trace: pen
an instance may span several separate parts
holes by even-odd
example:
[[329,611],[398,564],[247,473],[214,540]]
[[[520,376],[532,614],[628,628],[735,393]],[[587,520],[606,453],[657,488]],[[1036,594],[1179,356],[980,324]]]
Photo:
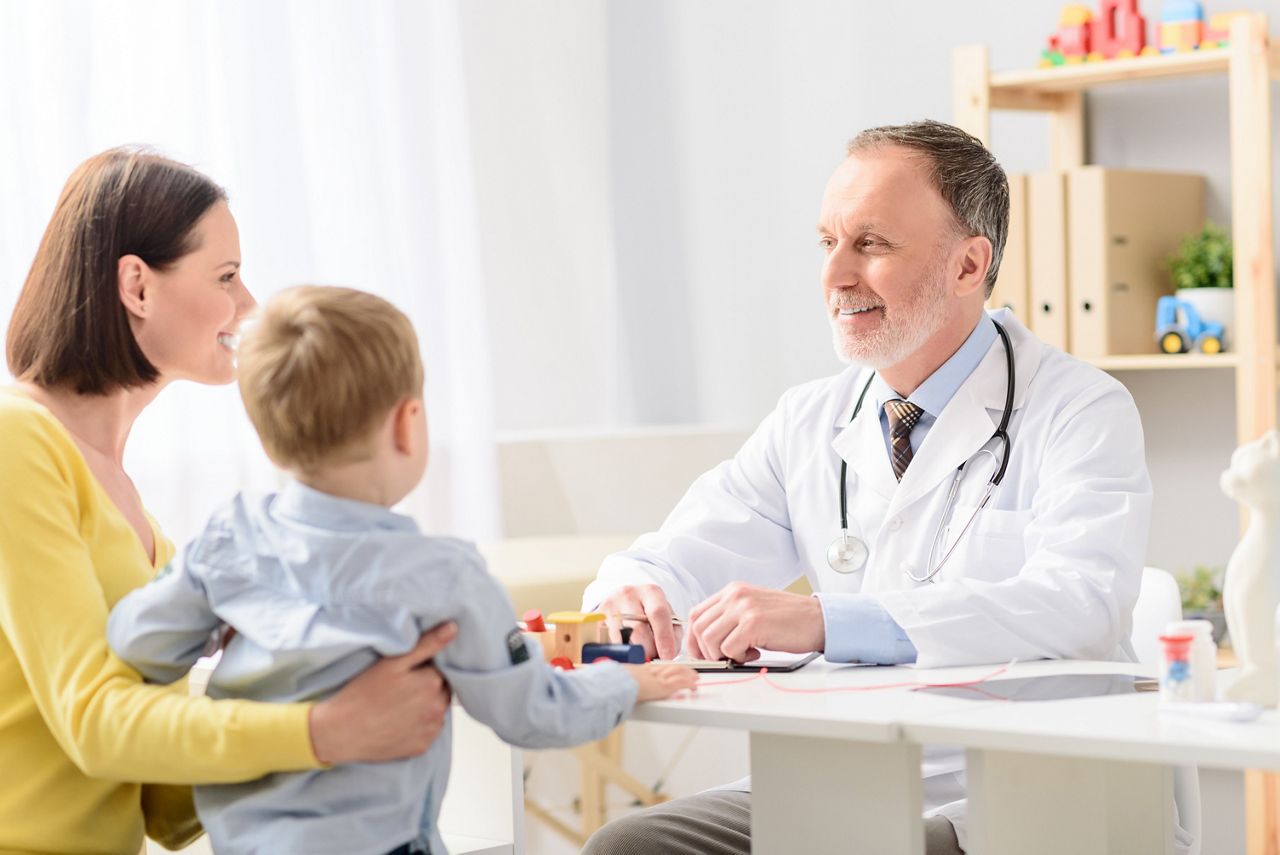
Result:
[[[648,616],[644,615],[625,613],[614,615],[622,620],[638,621],[648,623],[650,622]],[[685,622],[684,619],[673,616],[671,619],[672,624],[678,626],[683,626]]]

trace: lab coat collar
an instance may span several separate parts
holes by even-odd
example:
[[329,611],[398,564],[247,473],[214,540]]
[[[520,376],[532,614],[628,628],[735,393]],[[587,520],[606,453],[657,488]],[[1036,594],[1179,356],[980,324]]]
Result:
[[[892,498],[890,513],[903,509],[924,495],[932,492],[942,480],[951,476],[959,466],[986,445],[999,423],[1004,407],[1008,376],[1006,357],[1002,340],[997,337],[980,364],[963,384],[932,426]],[[990,314],[1007,330],[1013,347],[1015,368],[1013,413],[1023,406],[1029,384],[1039,366],[1042,346],[1006,308]]]
[[[891,502],[891,510],[903,508],[930,491],[987,443],[999,422],[1004,405],[1007,373],[1003,342],[998,335],[978,366],[962,384],[930,430],[900,483],[894,478],[877,410],[868,404],[875,390],[873,384],[855,421],[848,423],[851,408],[872,374],[867,370],[849,373],[854,381],[846,386],[843,396],[847,403],[837,408],[834,428],[839,431],[831,446],[848,465],[847,491],[868,487]],[[1006,308],[987,313],[1005,328],[1013,345],[1015,364],[1014,413],[1022,407],[1030,381],[1038,369],[1043,346]]]
[[874,387],[868,390],[862,408],[852,422],[848,422],[853,407],[872,374],[869,369],[854,373],[855,381],[844,395],[848,403],[839,408],[835,427],[839,431],[831,446],[848,465],[845,488],[851,496],[858,489],[868,487],[887,500],[896,492],[898,484],[891,467],[877,409],[874,400]]

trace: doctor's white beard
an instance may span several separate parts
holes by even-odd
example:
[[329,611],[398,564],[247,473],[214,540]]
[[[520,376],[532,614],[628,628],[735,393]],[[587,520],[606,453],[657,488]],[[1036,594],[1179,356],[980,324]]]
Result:
[[894,310],[883,309],[883,322],[873,331],[855,336],[842,330],[838,318],[838,308],[861,308],[882,302],[876,297],[855,291],[833,292],[828,302],[829,321],[832,328],[834,348],[839,359],[847,364],[859,364],[878,370],[897,364],[918,349],[943,326],[948,315],[943,278],[943,266],[940,262]]

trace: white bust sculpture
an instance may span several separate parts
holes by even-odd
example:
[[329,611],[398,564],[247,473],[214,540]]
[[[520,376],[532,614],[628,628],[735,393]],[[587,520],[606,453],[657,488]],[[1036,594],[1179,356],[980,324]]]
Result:
[[1226,699],[1257,703],[1266,707],[1276,707],[1279,693],[1275,625],[1278,596],[1280,592],[1280,433],[1271,431],[1259,439],[1238,448],[1233,454],[1230,467],[1221,477],[1221,489],[1229,496],[1247,507],[1250,513],[1248,528],[1229,560],[1224,581],[1224,608],[1232,642],[1239,664],[1239,676],[1225,691]]

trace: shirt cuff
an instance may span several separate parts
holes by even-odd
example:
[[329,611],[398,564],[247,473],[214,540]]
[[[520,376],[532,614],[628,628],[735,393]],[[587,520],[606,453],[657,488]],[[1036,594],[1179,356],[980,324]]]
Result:
[[825,628],[825,658],[832,662],[864,662],[889,665],[908,664],[916,661],[918,651],[901,627],[882,606],[874,595],[858,593],[821,593],[815,595],[821,605]]

